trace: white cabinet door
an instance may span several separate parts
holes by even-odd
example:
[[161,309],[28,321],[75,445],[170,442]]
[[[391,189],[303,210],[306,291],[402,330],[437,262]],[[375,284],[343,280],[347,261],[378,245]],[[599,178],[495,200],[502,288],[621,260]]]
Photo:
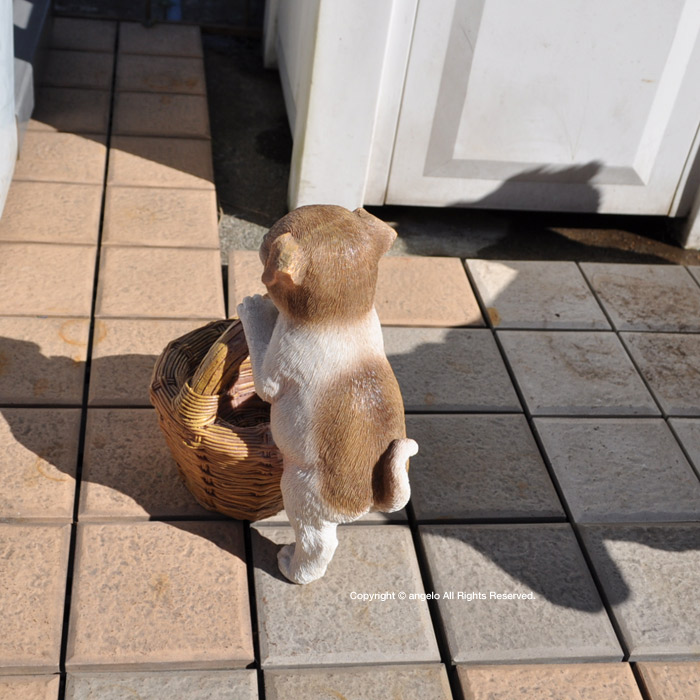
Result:
[[700,0],[419,0],[386,198],[389,204],[474,206],[498,208],[687,215],[692,197],[680,197],[700,119]]

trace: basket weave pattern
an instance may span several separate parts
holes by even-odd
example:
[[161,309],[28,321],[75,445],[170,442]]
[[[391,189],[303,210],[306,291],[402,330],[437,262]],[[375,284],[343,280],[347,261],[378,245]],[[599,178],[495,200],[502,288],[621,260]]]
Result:
[[150,388],[150,397],[159,417],[159,422],[186,486],[203,507],[240,519],[257,520],[278,513],[283,508],[280,487],[282,458],[272,439],[269,426],[269,406],[255,394],[247,345],[240,320],[224,320],[210,323],[169,343],[155,365]]

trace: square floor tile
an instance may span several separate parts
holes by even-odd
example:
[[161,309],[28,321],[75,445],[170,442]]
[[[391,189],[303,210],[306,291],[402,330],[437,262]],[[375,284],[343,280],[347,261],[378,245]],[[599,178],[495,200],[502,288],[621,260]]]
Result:
[[118,59],[116,79],[116,89],[122,91],[162,92],[166,93],[206,95],[206,88],[203,59],[199,58],[136,55],[121,53]]
[[460,260],[456,258],[404,256],[383,257],[380,262],[375,304],[381,322],[386,325],[451,327],[458,326],[485,326],[476,300]]
[[88,412],[79,514],[80,521],[103,521],[121,519],[139,519],[202,516],[207,514],[185,487],[177,471],[177,467],[158,424],[157,414],[151,409],[123,409],[92,409]]
[[0,242],[0,315],[90,316],[96,252],[94,246],[60,245],[33,243],[20,243]]
[[6,698],[9,700],[58,700],[59,695],[60,679],[59,675],[49,675],[47,676],[0,676],[0,698]]
[[110,91],[57,87],[43,87],[38,90],[37,103],[28,126],[29,130],[40,130],[62,132],[92,134],[106,134],[109,125],[110,99]]
[[121,22],[120,27],[120,38],[119,49],[120,53],[129,53],[153,55],[167,55],[197,57],[202,57],[203,54],[199,27],[195,26],[172,24],[157,24],[148,28],[142,24],[131,22]]
[[181,95],[158,93],[118,92],[115,97],[114,111],[112,127],[113,133],[122,135],[178,137],[189,138],[209,138],[209,123],[206,97],[202,95]]
[[228,266],[228,294],[229,316],[235,316],[237,306],[244,297],[255,294],[266,294],[267,290],[261,279],[263,268],[258,251],[232,250],[229,255]]
[[4,563],[0,567],[0,604],[3,634],[0,638],[0,673],[58,673],[59,664],[71,525],[6,524],[0,522],[0,559]]
[[665,422],[659,419],[559,419],[536,419],[535,424],[562,491],[576,522],[632,522],[700,520],[700,482]]
[[89,319],[0,317],[0,404],[53,404],[80,405],[82,401],[86,358],[89,333]]
[[210,248],[219,249],[216,198],[214,190],[195,190],[146,187],[141,188],[107,187],[103,236],[103,244]]
[[700,419],[684,418],[672,418],[669,423],[687,454],[699,477],[700,477]]
[[657,331],[700,331],[700,288],[684,268],[672,265],[655,265],[584,263],[581,266],[615,326],[618,330]]
[[[391,513],[382,513],[377,511],[369,512],[357,520],[346,525],[361,525],[372,524],[370,525],[385,524],[391,522],[406,522],[408,519],[408,515],[405,508]],[[285,525],[289,525],[289,519],[284,509],[277,513],[266,518],[256,521],[256,525],[271,525],[276,526]]]
[[102,317],[164,318],[203,319],[220,318],[225,315],[222,277],[219,252],[215,250],[131,247],[113,247],[105,247],[102,252],[97,298],[96,315]]
[[0,223],[0,240],[32,242],[72,243],[77,244],[96,244],[98,236],[102,196],[102,188],[97,185],[88,185],[42,182],[28,182],[14,181],[10,188]]
[[98,673],[94,674],[86,673],[68,674],[65,700],[129,700],[173,698],[180,700],[258,700],[256,670],[212,670],[210,671],[191,671]]
[[637,669],[641,677],[644,688],[650,700],[696,700],[700,695],[700,662],[645,662],[637,664]]
[[89,406],[106,406],[150,406],[149,390],[153,369],[156,361],[169,342],[205,324],[202,320],[114,319],[96,319],[92,351],[89,397]]
[[81,135],[66,133],[35,131],[26,131],[19,157],[14,169],[14,180],[46,181],[103,185],[106,157],[105,135]]
[[598,663],[594,664],[556,664],[473,666],[457,666],[457,672],[463,695],[469,700],[512,700],[517,697],[526,700],[619,700],[642,700],[637,683],[629,665],[620,663]]
[[416,411],[520,411],[521,407],[494,339],[489,330],[414,328],[388,327],[383,329],[386,352],[400,385],[406,410]]
[[407,420],[407,434],[419,443],[419,452],[410,462],[411,501],[416,517],[420,520],[441,519],[520,518],[564,517],[564,513],[525,418],[520,415],[408,415]]
[[[399,663],[440,661],[426,600],[398,600],[398,592],[424,593],[410,530],[398,525],[381,526],[341,527],[338,531],[339,545],[324,577],[310,584],[299,585],[288,582],[278,570],[277,553],[280,544],[292,542],[294,537],[290,527],[255,526],[252,531],[253,555],[259,626],[261,663],[262,667]],[[351,595],[368,591],[397,593],[395,599],[363,601]]]
[[145,137],[113,136],[111,140],[108,183],[112,185],[205,189],[214,190],[211,148],[209,141],[199,139],[149,138]]
[[346,700],[384,700],[388,698],[406,700],[452,700],[448,679],[443,665],[413,665],[341,668],[272,670],[264,673],[265,694],[266,700],[317,700],[321,698],[342,698]]
[[530,412],[534,415],[555,415],[570,414],[593,415],[599,414],[654,415],[660,412],[615,334],[603,332],[499,331],[498,334]]
[[[594,661],[619,661],[623,654],[571,528],[565,524],[485,525],[421,526],[420,530],[435,591],[441,595],[438,606],[453,663],[556,662],[579,660]],[[445,592],[454,593],[454,598],[444,597]]]
[[76,18],[54,17],[52,22],[50,40],[50,47],[57,49],[70,49],[88,51],[100,51],[113,52],[115,47],[116,31],[117,23],[112,21]]
[[0,492],[0,520],[24,520],[33,518],[48,521],[72,521],[81,414],[79,409],[1,408],[0,413],[0,444],[4,447],[0,453],[0,482],[3,486]]
[[696,655],[700,644],[700,608],[694,604],[700,584],[700,523],[645,525],[591,525],[582,527],[585,546],[589,554],[630,654],[630,660],[648,660]]
[[493,326],[501,328],[542,329],[556,328],[577,329],[607,329],[611,327],[576,264],[572,262],[466,260],[467,265]]
[[62,49],[48,49],[44,69],[41,75],[41,84],[54,87],[85,88],[90,88],[110,90],[112,83],[114,55],[110,52],[94,52],[83,50],[78,51]]
[[639,333],[622,333],[621,337],[662,408],[669,415],[700,415],[700,335],[691,334]]
[[174,523],[150,522],[83,524],[78,529],[66,666],[69,671],[90,670],[144,670],[243,667],[253,661],[253,653],[242,524],[234,522],[180,522]]

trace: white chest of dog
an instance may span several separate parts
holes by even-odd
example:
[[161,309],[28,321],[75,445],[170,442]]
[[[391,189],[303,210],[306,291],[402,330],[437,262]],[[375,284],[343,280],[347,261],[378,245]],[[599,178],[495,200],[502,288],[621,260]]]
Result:
[[417,443],[406,438],[403,405],[398,385],[385,355],[380,325],[374,306],[378,261],[397,235],[391,228],[362,209],[352,212],[336,206],[310,206],[297,209],[276,223],[266,236],[260,250],[269,299],[258,295],[244,299],[238,309],[249,347],[256,392],[271,405],[271,433],[283,457],[282,493],[285,509],[295,533],[295,544],[284,547],[278,554],[279,569],[291,582],[308,583],[324,575],[337,546],[336,529],[339,523],[352,522],[371,510],[390,512],[403,508],[409,499],[408,458],[417,452]]

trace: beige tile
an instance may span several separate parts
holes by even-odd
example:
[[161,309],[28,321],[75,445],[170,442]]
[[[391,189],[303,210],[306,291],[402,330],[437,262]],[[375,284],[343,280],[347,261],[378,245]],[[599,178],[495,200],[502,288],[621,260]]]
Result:
[[6,524],[0,522],[0,559],[4,562],[0,569],[0,608],[2,612],[2,634],[0,638],[0,673],[58,673],[71,525]]
[[111,187],[107,189],[103,240],[103,244],[212,248],[219,249],[217,218],[216,197],[214,190],[190,190],[184,189]]
[[58,700],[59,695],[60,679],[58,675],[51,675],[47,676],[0,676],[0,698],[11,700]]
[[456,258],[394,256],[383,258],[380,262],[375,305],[381,322],[385,325],[450,327],[455,326],[484,326],[478,306],[461,261]]
[[89,319],[9,317],[0,317],[0,404],[55,404],[80,405],[82,400],[85,365],[89,332]]
[[196,139],[152,138],[120,136],[114,136],[111,141],[110,159],[108,183],[112,185],[203,189],[214,189],[212,160],[210,143],[206,140]]
[[77,18],[53,17],[50,39],[50,47],[57,49],[70,49],[88,51],[98,51],[113,52],[115,47],[116,31],[117,25],[114,21]]
[[153,55],[165,55],[199,57],[203,56],[200,32],[199,27],[173,24],[157,24],[149,28],[139,23],[127,22],[122,22],[120,26],[120,38],[119,49],[120,53],[131,53]]
[[67,132],[69,133],[106,134],[109,125],[110,95],[109,91],[56,87],[43,87],[38,90],[36,106],[28,126],[30,130]]
[[92,88],[106,90],[111,89],[114,57],[112,53],[68,50],[64,49],[50,49],[47,53],[45,66],[41,76],[41,84],[56,87],[83,88]]
[[122,135],[176,137],[191,138],[209,138],[209,123],[206,97],[199,95],[183,95],[134,92],[120,92],[116,94],[112,127],[113,133]]
[[255,294],[266,294],[267,290],[261,279],[263,268],[257,251],[239,250],[232,250],[229,255],[228,272],[228,293],[229,315],[233,317],[236,313],[236,307],[244,297]]
[[123,91],[161,92],[168,93],[206,95],[206,87],[203,61],[199,58],[186,58],[170,56],[151,56],[127,54],[121,53],[118,59],[116,82],[116,89]]
[[3,485],[0,494],[0,519],[31,519],[72,521],[80,423],[80,409],[2,408],[0,412],[0,443],[4,447],[0,453],[0,481]]
[[0,314],[9,315],[90,316],[95,260],[95,246],[87,246],[0,242]]
[[105,137],[98,135],[82,135],[37,131],[28,131],[25,135],[14,173],[14,180],[47,181],[92,184],[103,184],[106,156]]
[[176,465],[159,427],[156,412],[151,409],[91,409],[88,413],[81,487],[79,517],[80,521],[104,521],[109,520],[207,516],[208,511],[198,505],[193,496],[187,491],[178,474]]
[[68,670],[142,670],[246,667],[253,659],[253,651],[242,523],[232,522],[180,522],[175,523],[149,522],[86,524],[78,526],[75,568],[66,664]]
[[0,240],[12,241],[93,244],[97,242],[99,229],[102,193],[102,188],[97,185],[85,185],[62,183],[14,181],[10,188],[0,223]]
[[645,689],[650,700],[696,700],[700,695],[700,661],[689,661],[687,662],[645,662],[637,664]]
[[112,247],[104,248],[102,253],[97,300],[96,314],[101,317],[210,319],[224,317],[225,313],[219,252],[214,250],[176,249],[172,248]]
[[150,406],[149,387],[155,362],[169,342],[203,325],[204,320],[106,319],[98,319],[95,323],[93,339],[89,396],[89,404],[93,406],[105,405]]
[[516,698],[531,700],[614,700],[642,700],[633,674],[628,664],[618,663],[590,663],[592,664],[468,666],[457,666],[459,681],[465,700],[512,700]]

